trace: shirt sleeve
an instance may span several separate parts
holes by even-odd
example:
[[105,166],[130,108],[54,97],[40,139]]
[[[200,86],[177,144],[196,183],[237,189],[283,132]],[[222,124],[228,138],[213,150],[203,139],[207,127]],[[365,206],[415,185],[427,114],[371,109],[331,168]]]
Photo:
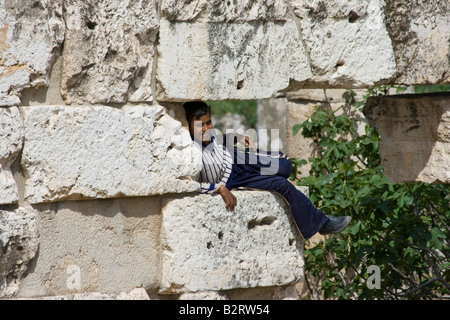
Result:
[[205,194],[212,194],[218,191],[221,185],[220,183],[210,183],[212,184],[206,183],[200,183],[200,193]]
[[200,184],[201,186],[200,193],[207,194],[212,194],[218,191],[221,186],[226,186],[232,172],[232,158],[228,151],[227,151],[225,147],[223,150],[224,154],[225,168],[223,175],[218,183],[207,183],[201,182]]

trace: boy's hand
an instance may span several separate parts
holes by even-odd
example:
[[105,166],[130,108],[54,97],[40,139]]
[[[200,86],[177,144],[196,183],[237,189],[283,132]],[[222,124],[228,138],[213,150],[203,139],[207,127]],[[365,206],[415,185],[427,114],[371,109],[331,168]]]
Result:
[[242,142],[242,140],[241,141],[245,146],[247,148],[251,148],[252,150],[256,150],[256,148],[254,144],[250,139],[248,136],[246,136],[242,139],[245,140]]
[[222,197],[226,205],[224,206],[228,209],[232,211],[234,211],[234,209],[237,203],[237,199],[236,198],[225,186],[221,186],[218,191],[218,192]]

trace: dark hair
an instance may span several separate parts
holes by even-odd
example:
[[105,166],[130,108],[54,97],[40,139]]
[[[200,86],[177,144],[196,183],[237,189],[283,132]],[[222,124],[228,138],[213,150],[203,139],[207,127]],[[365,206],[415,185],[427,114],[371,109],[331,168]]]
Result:
[[189,124],[191,123],[192,119],[198,119],[203,116],[209,114],[211,114],[211,107],[204,102],[202,101],[188,101],[190,102],[185,102],[183,105],[184,108],[186,113],[186,117]]

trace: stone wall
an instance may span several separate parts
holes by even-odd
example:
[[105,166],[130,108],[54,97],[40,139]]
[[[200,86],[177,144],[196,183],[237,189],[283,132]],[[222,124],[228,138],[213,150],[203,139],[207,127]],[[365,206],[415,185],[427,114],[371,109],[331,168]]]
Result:
[[450,92],[421,95],[409,95],[382,97],[373,97],[369,99],[363,112],[381,135],[380,150],[381,159],[386,175],[394,182],[409,182],[420,181],[430,183],[450,183]]
[[[232,216],[222,208],[213,215],[203,215],[208,206],[220,207],[221,199],[197,196],[195,178],[200,168],[200,155],[192,148],[181,103],[187,100],[263,99],[302,88],[361,88],[383,83],[409,84],[450,83],[448,40],[450,36],[449,3],[445,0],[413,2],[400,0],[332,1],[279,0],[267,1],[241,1],[105,0],[101,1],[57,0],[0,0],[0,245],[0,297],[62,296],[72,298],[91,292],[117,297],[139,287],[154,295],[169,293],[178,297],[269,297],[292,297],[292,285],[302,278],[302,239],[292,228],[287,207],[272,193],[237,192],[239,202],[249,204]],[[181,267],[206,255],[215,263],[203,266],[194,278]],[[191,249],[192,260],[185,260],[186,250],[177,238],[179,230],[169,231],[171,226],[183,229],[183,237],[204,246]],[[237,239],[246,239],[241,245],[248,255],[240,256],[231,247]],[[216,248],[228,249],[229,265],[220,265],[215,259],[224,253]],[[196,220],[195,228],[184,229]]]
[[50,72],[57,66],[61,84],[57,88],[66,104],[85,104],[165,101],[243,99],[258,99],[269,98],[276,92],[306,86],[314,88],[342,87],[365,87],[380,83],[412,84],[449,83],[449,2],[444,0],[422,1],[388,0],[346,1],[319,1],[287,0],[230,2],[197,0],[191,1],[158,0],[50,1],[28,0],[14,1],[3,0],[0,4],[0,27],[1,65],[0,106],[11,106],[23,103],[21,96],[24,89],[33,88],[49,91]]

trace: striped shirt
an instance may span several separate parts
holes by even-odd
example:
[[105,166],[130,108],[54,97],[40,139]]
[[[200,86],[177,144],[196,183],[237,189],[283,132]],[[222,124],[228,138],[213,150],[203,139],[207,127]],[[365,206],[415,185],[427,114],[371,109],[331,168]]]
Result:
[[194,143],[197,147],[202,149],[202,169],[199,176],[199,180],[201,187],[200,193],[211,194],[217,191],[222,185],[226,186],[232,171],[233,157],[224,145],[218,143],[216,137],[212,135],[210,144],[201,146],[196,142]]

